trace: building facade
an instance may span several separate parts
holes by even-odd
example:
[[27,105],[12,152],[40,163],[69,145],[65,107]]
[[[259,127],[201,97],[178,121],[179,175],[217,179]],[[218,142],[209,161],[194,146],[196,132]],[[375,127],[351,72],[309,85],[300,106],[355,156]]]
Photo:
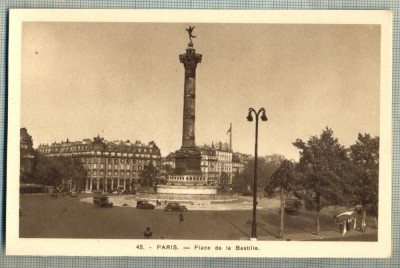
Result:
[[165,165],[169,165],[172,169],[175,169],[175,160],[174,153],[170,153],[170,154],[163,158],[162,159],[162,165],[167,166]]
[[222,174],[222,173],[226,173],[229,177],[229,184],[233,183],[232,182],[233,169],[231,168],[233,167],[232,160],[232,153],[233,152],[228,149],[223,148],[219,149],[216,149],[217,162],[218,168],[218,177],[219,179]]
[[[248,160],[251,159],[251,155],[247,155],[236,152],[234,154],[229,148],[229,144],[219,142],[215,144],[209,145],[196,146],[201,153],[201,168],[203,175],[206,179],[206,184],[211,185],[218,185],[222,173],[226,173],[229,177],[229,184],[231,184],[233,176],[236,172],[242,172]],[[169,164],[173,167],[175,166],[174,159],[174,153],[170,153],[163,161],[163,165]]]
[[247,157],[248,156],[243,154],[236,152],[232,154],[232,172],[233,176],[234,174],[242,172],[245,166],[248,162]]
[[261,158],[264,158],[267,163],[273,163],[278,165],[282,163],[285,159],[285,156],[278,154],[274,154],[270,155],[267,155]]
[[[67,141],[58,143],[56,142],[50,145],[39,145],[38,152],[48,157],[70,157],[81,162],[86,172],[86,177],[84,183],[84,189],[78,189],[87,192],[98,190],[108,192],[130,190],[136,187],[134,186],[141,181],[140,175],[145,166],[151,163],[160,171],[161,166],[161,155],[160,150],[154,142],[154,141],[144,144],[139,141],[132,143],[129,140],[125,141],[107,141],[103,138],[97,137],[92,140],[88,139],[81,141],[70,142],[67,138]],[[76,188],[76,184],[71,187]]]
[[205,145],[204,146],[200,146],[198,147],[201,153],[202,158],[201,161],[201,167],[203,174],[206,178],[208,184],[212,185],[216,185],[216,184],[218,180],[218,164],[217,157],[215,149]]
[[33,174],[33,166],[35,157],[34,154],[33,143],[32,136],[28,134],[28,132],[26,128],[21,128],[20,131],[20,181],[25,182],[23,181],[28,181],[32,178],[30,178]]

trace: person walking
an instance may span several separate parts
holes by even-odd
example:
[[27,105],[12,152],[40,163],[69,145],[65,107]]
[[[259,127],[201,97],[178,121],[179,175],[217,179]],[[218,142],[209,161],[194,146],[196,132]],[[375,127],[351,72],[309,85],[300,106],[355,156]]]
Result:
[[145,232],[144,233],[144,239],[151,239],[153,233],[150,229],[150,227],[147,227]]
[[180,213],[179,216],[179,222],[182,223],[184,222],[184,217],[182,213]]

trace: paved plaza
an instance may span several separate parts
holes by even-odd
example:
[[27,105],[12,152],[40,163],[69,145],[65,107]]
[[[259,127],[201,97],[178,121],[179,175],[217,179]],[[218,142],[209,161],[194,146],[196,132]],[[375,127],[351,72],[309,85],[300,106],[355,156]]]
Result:
[[[235,204],[217,204],[220,209],[204,210],[194,209],[188,206],[189,211],[184,213],[184,223],[179,223],[179,213],[173,212],[166,212],[161,209],[147,210],[142,210],[134,208],[135,200],[133,196],[111,196],[110,201],[116,201],[117,206],[110,208],[97,207],[87,200],[92,200],[92,194],[83,194],[75,198],[59,195],[57,199],[53,199],[47,194],[20,195],[20,205],[22,212],[20,219],[20,238],[83,238],[114,239],[142,239],[145,227],[151,227],[154,239],[225,240],[246,240],[250,235],[252,214],[250,197],[246,198]],[[257,215],[257,228],[259,240],[278,240],[277,236],[279,232],[279,200],[261,198]],[[320,240],[321,238],[314,235],[315,225],[314,212],[302,211],[297,215],[285,215],[285,240]],[[332,216],[336,209],[332,208],[323,212],[320,218],[322,239],[342,239],[338,226],[334,224]],[[353,231],[347,233],[344,240],[377,241],[377,229],[368,228],[366,234]]]

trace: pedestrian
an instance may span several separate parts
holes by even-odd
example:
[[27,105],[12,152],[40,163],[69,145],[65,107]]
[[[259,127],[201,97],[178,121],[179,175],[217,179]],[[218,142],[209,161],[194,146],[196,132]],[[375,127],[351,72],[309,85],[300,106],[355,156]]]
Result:
[[346,229],[347,225],[346,227],[347,220],[345,221],[340,224],[340,231],[342,235],[343,236],[344,236],[347,230]]
[[184,222],[184,217],[182,213],[180,213],[179,216],[179,222],[182,223]]
[[147,227],[145,232],[144,233],[144,239],[151,239],[152,235],[153,232],[151,231],[150,227]]

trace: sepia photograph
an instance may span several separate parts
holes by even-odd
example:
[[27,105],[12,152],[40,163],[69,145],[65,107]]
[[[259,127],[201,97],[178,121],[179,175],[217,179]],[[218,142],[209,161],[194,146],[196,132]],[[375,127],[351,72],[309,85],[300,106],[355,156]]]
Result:
[[[390,255],[391,141],[391,13],[379,11],[351,12],[237,12],[235,17],[230,12],[190,11],[130,11],[12,10],[10,17],[10,57],[7,195],[7,254],[32,255],[224,256],[257,257],[386,257]],[[46,243],[54,245],[52,249],[40,247]]]

